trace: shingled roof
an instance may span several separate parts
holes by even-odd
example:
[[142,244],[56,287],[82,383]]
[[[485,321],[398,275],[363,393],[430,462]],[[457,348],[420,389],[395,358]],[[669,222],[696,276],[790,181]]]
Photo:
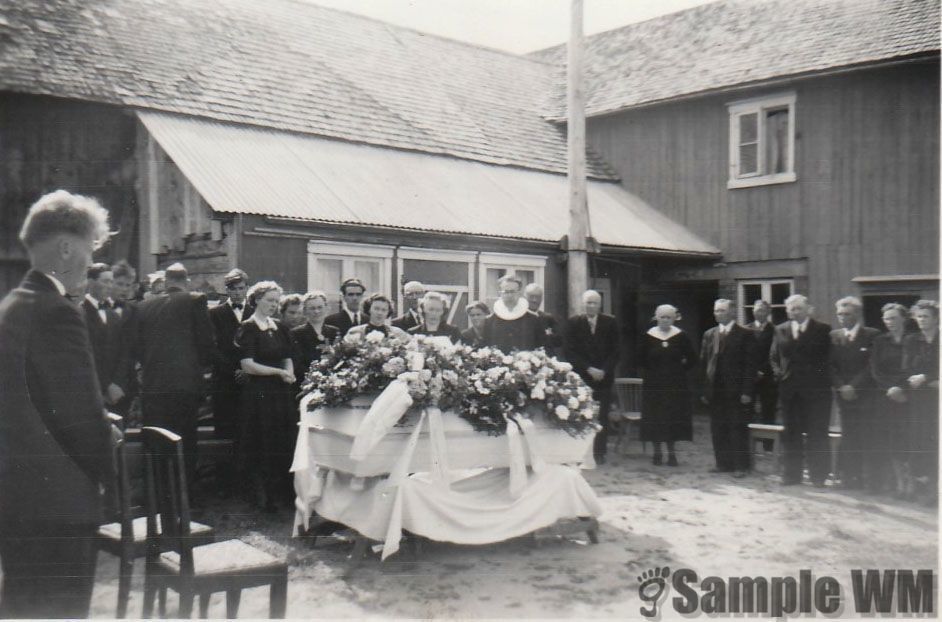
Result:
[[[939,51],[940,0],[725,0],[667,15],[587,37],[584,58],[588,115],[602,115],[631,107],[776,78],[793,76]],[[560,68],[547,116],[555,120],[565,119],[565,74]],[[530,54],[534,57],[565,68],[566,46],[558,46]]]
[[[546,95],[551,89],[554,68],[536,60],[458,42],[296,0],[17,0],[0,4],[0,90],[52,95],[177,113],[498,164],[562,173],[566,171],[565,132],[542,118]],[[614,174],[597,158],[590,155],[590,176],[613,180]]]

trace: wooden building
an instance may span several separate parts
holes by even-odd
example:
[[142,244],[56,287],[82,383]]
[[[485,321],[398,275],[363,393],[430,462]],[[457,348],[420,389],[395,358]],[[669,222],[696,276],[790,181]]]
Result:
[[[910,0],[864,0],[860,1],[776,0],[765,2],[717,2],[589,37],[586,43],[588,143],[618,174],[624,187],[723,251],[722,262],[684,261],[661,270],[641,297],[646,308],[675,297],[699,322],[716,295],[737,301],[740,320],[751,321],[751,305],[759,297],[773,302],[775,318],[785,319],[781,304],[789,293],[808,294],[823,320],[833,322],[833,302],[844,295],[863,295],[869,325],[881,326],[879,308],[889,300],[910,303],[922,296],[938,300],[939,246],[939,2]],[[534,55],[550,62],[565,62],[565,49],[555,48]],[[552,117],[563,124],[565,111],[558,106]],[[564,91],[558,85],[555,100],[563,103]]]

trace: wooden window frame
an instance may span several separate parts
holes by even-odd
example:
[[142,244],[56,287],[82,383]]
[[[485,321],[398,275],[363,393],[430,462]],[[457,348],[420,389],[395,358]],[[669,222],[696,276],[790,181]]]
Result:
[[[727,188],[732,189],[793,182],[798,181],[795,169],[796,101],[796,94],[792,92],[734,102],[727,104],[729,115],[729,173]],[[787,169],[784,173],[764,174],[765,166],[765,111],[784,107],[788,108],[788,156]],[[740,117],[749,114],[757,114],[757,173],[743,175],[739,174]]]
[[[394,247],[382,245],[332,242],[317,240],[309,240],[307,251],[307,276],[308,292],[314,289],[314,275],[317,258],[332,259],[345,261],[366,260],[378,260],[380,267],[379,280],[382,288],[379,292],[393,299],[391,288],[392,274],[392,262],[394,254]],[[349,278],[357,275],[342,273],[342,278]],[[341,284],[337,283],[337,292]],[[336,292],[326,292],[331,295]],[[370,294],[377,292],[366,292]]]
[[[466,263],[468,284],[463,286],[423,283],[427,291],[438,291],[444,293],[454,294],[457,301],[461,294],[467,293],[470,303],[474,286],[474,268],[477,257],[477,252],[443,249],[436,249],[413,247],[399,247],[396,254],[397,266],[397,273],[401,279],[404,272],[404,260],[434,261],[458,263]],[[396,290],[396,303],[399,313],[403,313],[404,305],[401,285]],[[449,323],[454,324],[459,305],[453,304],[446,319]]]
[[[737,281],[737,316],[739,324],[745,324],[746,318],[746,307],[752,307],[755,300],[745,300],[744,287],[748,285],[757,285],[761,286],[761,293],[760,298],[771,303],[771,289],[772,285],[781,284],[788,284],[790,288],[790,295],[795,294],[795,279],[791,277],[780,277],[781,278],[746,279]],[[772,305],[773,307],[784,307],[784,305]]]
[[[545,292],[545,272],[547,260],[546,256],[528,255],[521,255],[505,253],[490,253],[483,252],[479,254],[477,300],[486,300],[486,276],[488,268],[500,268],[516,272],[517,269],[534,270],[534,280]],[[541,305],[541,310],[545,304],[545,296],[544,301]]]

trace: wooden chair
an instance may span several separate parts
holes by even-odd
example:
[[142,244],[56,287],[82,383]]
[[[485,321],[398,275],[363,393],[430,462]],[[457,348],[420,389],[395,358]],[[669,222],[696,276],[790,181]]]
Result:
[[[171,588],[179,594],[179,618],[190,618],[195,596],[200,596],[200,617],[207,618],[210,595],[216,592],[226,592],[227,618],[237,617],[242,589],[270,585],[270,618],[282,618],[286,615],[288,563],[234,538],[195,547],[191,539],[186,479],[181,437],[162,428],[144,427],[142,433],[145,449],[145,472],[147,500],[147,558],[142,618],[148,618],[152,616],[154,598],[159,591],[160,615],[165,616],[166,590]],[[159,529],[157,521],[158,514],[162,520]]]
[[642,440],[640,431],[643,382],[642,378],[629,378],[615,378],[614,387],[620,414],[617,418],[617,425],[613,426],[616,431],[616,440],[614,448],[617,452],[625,441],[630,441],[631,428],[637,428],[638,438],[642,444],[642,449],[646,454],[646,443]]
[[[126,617],[132,579],[134,560],[146,556],[146,516],[134,516],[142,508],[134,508],[131,504],[131,490],[127,456],[127,443],[123,435],[116,442],[113,448],[113,457],[116,468],[116,478],[115,487],[117,506],[116,521],[99,526],[97,534],[98,549],[119,557],[119,579],[116,618]],[[195,543],[207,543],[214,541],[214,531],[212,527],[195,522],[190,525],[190,531]],[[122,417],[109,412],[108,420],[120,430],[123,423]]]

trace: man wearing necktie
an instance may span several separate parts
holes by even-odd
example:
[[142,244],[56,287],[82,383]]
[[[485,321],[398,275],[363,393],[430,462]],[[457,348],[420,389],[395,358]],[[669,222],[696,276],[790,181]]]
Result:
[[733,316],[733,302],[726,299],[717,299],[714,304],[714,316],[718,325],[707,330],[702,339],[701,362],[704,368],[704,382],[703,401],[710,407],[711,421],[711,432],[716,464],[713,472],[733,472],[735,477],[743,477],[750,468],[750,449],[748,441],[748,424],[751,417],[751,407],[756,371],[754,350],[757,343],[752,333],[735,323]]
[[0,301],[0,449],[0,562],[3,571],[0,592],[0,618],[87,618],[95,579],[96,557],[95,535],[102,520],[102,489],[113,493],[115,479],[110,426],[107,422],[83,310],[65,298],[66,294],[81,294],[94,249],[108,238],[108,214],[96,201],[61,190],[44,196],[31,207],[19,235],[30,257],[31,268],[19,286]]
[[126,378],[121,370],[122,353],[120,319],[108,304],[114,283],[112,267],[105,263],[95,263],[89,269],[87,275],[87,291],[81,305],[84,310],[95,361],[96,369],[105,403],[109,408],[118,404],[126,395]]
[[830,367],[840,415],[841,435],[838,468],[843,486],[847,488],[860,488],[865,484],[877,482],[889,465],[875,463],[870,459],[885,453],[880,450],[880,439],[870,438],[868,432],[873,430],[874,383],[869,367],[873,341],[881,331],[861,325],[862,302],[856,297],[845,297],[836,302],[836,314],[841,328],[831,331],[831,346]]
[[340,289],[342,295],[341,308],[338,312],[328,316],[325,320],[325,324],[337,327],[341,338],[353,327],[365,323],[366,319],[360,312],[360,306],[365,290],[363,283],[358,278],[348,278],[341,284]]
[[823,487],[829,473],[830,459],[829,427],[831,403],[831,392],[829,358],[831,345],[830,326],[810,318],[812,309],[806,296],[795,294],[785,300],[788,320],[776,326],[770,357],[770,363],[778,383],[785,428],[783,436],[784,456],[783,485],[801,484],[803,463],[806,459],[813,485]]
[[[212,395],[214,428],[216,438],[225,439],[236,439],[240,393],[246,379],[240,364],[240,355],[234,341],[237,330],[244,319],[248,319],[252,315],[246,313],[245,302],[249,276],[242,270],[236,267],[225,275],[224,282],[228,298],[222,303],[209,310],[208,314],[214,330],[216,349],[213,365],[213,390]],[[228,474],[222,474],[222,479],[231,479],[232,469]],[[224,482],[224,486],[233,482]]]
[[[754,321],[747,327],[754,331],[756,342],[755,354],[756,358],[756,374],[754,408],[754,413],[758,409],[756,421],[766,424],[776,424],[778,401],[778,393],[777,384],[769,360],[769,356],[774,336],[775,328],[771,320],[771,306],[767,301],[760,299],[754,302],[753,307]],[[771,441],[766,440],[762,442],[767,452],[772,449]]]
[[423,297],[426,292],[424,285],[418,281],[408,281],[403,287],[403,299],[406,307],[404,310],[403,315],[393,320],[390,324],[407,332],[411,329],[423,323],[419,308],[419,300]]

